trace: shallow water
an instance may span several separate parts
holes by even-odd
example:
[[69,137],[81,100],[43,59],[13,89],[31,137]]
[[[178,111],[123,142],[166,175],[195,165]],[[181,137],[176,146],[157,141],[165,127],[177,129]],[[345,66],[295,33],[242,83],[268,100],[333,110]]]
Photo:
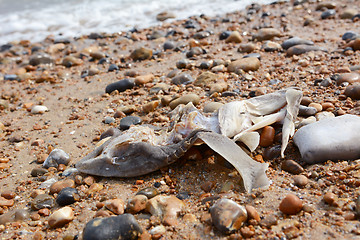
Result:
[[94,32],[106,32],[111,33],[129,30],[134,27],[141,28],[159,24],[156,20],[156,15],[161,12],[166,11],[174,13],[177,19],[183,19],[190,16],[203,14],[211,16],[244,9],[248,4],[255,3],[268,4],[275,0],[163,0],[109,0],[105,1],[93,0],[64,0],[60,1],[46,0],[0,0],[0,45],[15,40],[29,39],[34,42],[43,40],[47,36],[51,34],[69,36],[77,36]]

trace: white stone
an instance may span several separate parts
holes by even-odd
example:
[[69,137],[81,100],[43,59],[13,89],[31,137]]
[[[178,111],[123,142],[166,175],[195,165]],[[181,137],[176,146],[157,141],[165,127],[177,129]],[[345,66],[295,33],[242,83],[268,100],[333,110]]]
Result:
[[31,110],[31,113],[36,114],[42,114],[48,111],[49,111],[47,107],[42,105],[34,105]]

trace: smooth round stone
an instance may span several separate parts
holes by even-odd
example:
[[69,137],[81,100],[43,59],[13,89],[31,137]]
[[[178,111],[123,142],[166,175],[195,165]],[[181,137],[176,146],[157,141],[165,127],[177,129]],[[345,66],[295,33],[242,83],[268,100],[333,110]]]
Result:
[[210,208],[210,210],[212,221],[216,228],[223,233],[227,234],[240,229],[244,222],[246,222],[248,216],[245,207],[238,204],[232,200],[228,199],[221,199],[215,204]]
[[336,7],[336,3],[334,2],[329,2],[325,1],[327,2],[322,2],[317,5],[315,9],[317,11],[324,9],[324,8],[329,9],[335,9]]
[[257,49],[257,45],[253,43],[243,43],[245,44],[241,44],[238,49],[238,52],[246,53],[250,53],[256,50]]
[[303,205],[302,200],[299,199],[296,195],[292,194],[288,194],[281,202],[279,206],[280,211],[284,213],[284,214],[293,215],[297,214],[298,213],[302,210]]
[[27,221],[30,217],[30,215],[28,211],[24,209],[15,209],[17,210],[12,210],[7,212],[0,216],[0,225],[5,225],[6,223],[13,222]]
[[174,18],[176,17],[175,14],[170,12],[165,11],[163,12],[162,12],[156,15],[156,19],[159,21],[164,21],[168,19]]
[[125,204],[123,200],[121,199],[110,199],[105,202],[105,207],[113,213],[117,215],[120,215],[124,213],[124,206]]
[[331,79],[330,78],[326,78],[324,79],[320,82],[320,86],[325,87],[329,87],[332,83]]
[[106,118],[105,116],[104,123],[106,124],[110,124],[115,122],[115,118],[113,117],[107,116]]
[[316,122],[316,118],[313,116],[311,116],[307,118],[302,120],[297,124],[296,128],[298,128],[298,129],[309,124]]
[[336,83],[337,85],[341,85],[342,83],[347,82],[351,84],[356,82],[360,82],[360,74],[359,74],[355,72],[350,72],[352,73],[345,73],[341,74],[336,77]]
[[33,210],[37,210],[45,208],[47,208],[51,209],[55,205],[55,201],[53,197],[47,194],[41,194],[37,196],[36,196],[32,202],[31,203],[31,207]]
[[185,105],[191,102],[195,105],[198,105],[200,101],[200,97],[196,94],[188,94],[183,96],[182,96],[170,102],[169,105],[171,109],[175,109],[178,105],[183,104]]
[[32,168],[31,175],[33,177],[35,177],[42,176],[48,172],[48,170],[44,168],[34,168],[33,170]]
[[242,39],[241,35],[238,31],[234,31],[226,38],[225,42],[228,43],[241,43],[243,39]]
[[309,180],[306,176],[302,175],[295,175],[293,178],[294,182],[294,186],[295,185],[301,188],[305,187],[309,182]]
[[58,193],[63,189],[67,187],[75,188],[75,184],[74,180],[70,179],[63,179],[65,180],[61,180],[54,183],[50,186],[50,194]]
[[217,102],[211,102],[206,104],[205,103],[204,110],[203,108],[204,113],[211,113],[216,112],[222,105],[223,107],[223,103]]
[[174,77],[175,78],[172,78],[171,82],[174,84],[179,85],[183,84],[185,85],[193,82],[194,80],[190,74],[185,73]]
[[238,72],[239,70],[248,71],[255,71],[259,69],[260,67],[260,62],[258,58],[256,57],[249,57],[247,58],[243,58],[230,63],[228,66],[228,71],[231,72]]
[[183,60],[178,60],[180,61],[176,62],[176,67],[179,69],[183,69],[187,68],[187,67],[190,63],[191,62],[187,59],[181,59]]
[[327,52],[327,50],[325,48],[317,46],[307,45],[303,45],[303,44],[301,45],[296,45],[292,47],[291,47],[287,50],[287,54],[288,56],[299,55],[309,52],[314,51],[322,51]]
[[112,92],[116,90],[120,92],[122,92],[128,89],[132,89],[135,85],[134,79],[133,79],[126,78],[121,80],[110,84],[106,86],[105,91],[105,92],[110,94]]
[[266,148],[264,152],[263,151],[263,156],[265,160],[271,160],[280,156],[281,148],[280,144],[275,146]]
[[152,187],[148,187],[148,188],[143,189],[136,193],[136,195],[143,195],[147,197],[149,199],[150,199],[160,194],[160,193],[156,188]]
[[322,111],[324,112],[320,112],[315,115],[316,120],[319,121],[330,118],[334,118],[335,116],[332,112]]
[[309,107],[301,105],[299,107],[299,116],[313,116],[318,112],[316,108],[312,107]]
[[107,130],[100,135],[100,140],[104,139],[108,137],[117,136],[121,134],[121,131],[117,128],[111,128]]
[[337,197],[334,193],[330,192],[327,192],[324,196],[323,198],[324,202],[325,202],[330,205],[335,205],[336,200],[337,202]]
[[254,219],[255,220],[258,222],[260,222],[261,218],[260,220],[260,216],[258,212],[254,207],[250,205],[246,205],[245,208],[247,212],[248,220]]
[[50,64],[54,62],[54,59],[47,54],[43,53],[38,53],[38,54],[31,56],[29,62],[30,65],[36,66],[40,64]]
[[275,135],[275,129],[273,127],[269,126],[265,126],[262,131],[260,137],[260,141],[259,145],[262,147],[267,147],[273,144]]
[[352,31],[347,31],[349,32],[345,32],[342,37],[342,40],[347,41],[353,40],[357,38],[356,37],[359,35],[357,34],[356,33]]
[[210,85],[216,83],[218,80],[218,75],[211,72],[206,71],[206,72],[201,73],[196,79],[193,83],[195,86],[206,87],[210,87]]
[[275,37],[279,37],[281,36],[281,32],[277,29],[273,28],[263,28],[259,30],[258,33],[253,36],[254,39],[259,41],[270,40]]
[[226,31],[222,32],[219,36],[219,40],[224,40],[228,38],[232,32],[230,31]]
[[130,56],[134,61],[140,61],[148,59],[151,59],[153,55],[153,51],[151,49],[147,49],[147,48],[142,47],[133,51]]
[[153,238],[158,238],[158,237],[163,235],[164,233],[165,235],[166,229],[163,225],[159,225],[149,230],[149,233],[153,236],[155,237]]
[[91,52],[90,55],[93,59],[99,60],[106,57],[106,55],[104,53],[97,51],[93,52]]
[[271,41],[267,41],[262,45],[262,49],[267,52],[281,51],[282,49],[281,45],[278,43]]
[[176,196],[177,198],[181,200],[188,199],[190,196],[188,192],[179,192]]
[[207,31],[203,31],[195,33],[192,37],[195,39],[199,39],[198,40],[206,38],[210,36],[210,33]]
[[309,40],[307,40],[297,37],[293,37],[291,38],[286,40],[281,44],[282,48],[286,50],[296,45],[314,45],[314,42]]
[[77,190],[75,188],[67,187],[61,190],[56,198],[56,203],[61,206],[64,206],[69,205],[77,201],[79,201],[80,197]]
[[350,85],[348,86],[347,86],[345,90],[345,94],[346,96],[351,98],[355,100],[360,100],[360,85]]
[[83,240],[116,240],[120,239],[135,240],[139,238],[142,232],[142,229],[138,223],[133,215],[129,214],[122,214],[122,215],[111,217],[101,218],[97,218],[93,219],[87,223],[83,231]]
[[67,166],[69,163],[71,159],[70,157],[64,150],[60,149],[54,149],[49,155],[44,162],[43,165],[44,168],[54,167],[57,168],[59,164],[63,164]]
[[31,113],[34,114],[42,114],[48,111],[49,111],[47,107],[42,105],[34,105],[31,109]]
[[359,12],[354,8],[346,8],[348,9],[344,9],[342,13],[340,14],[340,18],[343,19],[351,19]]
[[283,160],[281,164],[281,169],[292,174],[299,174],[303,172],[304,172],[304,168],[299,164],[296,161],[292,160]]
[[175,48],[175,44],[172,42],[168,41],[164,43],[163,48],[165,51],[168,50],[174,49]]
[[132,198],[128,200],[127,207],[127,211],[131,213],[137,213],[145,209],[146,207],[147,201],[148,203],[148,198],[144,195],[137,195]]
[[227,91],[224,92],[220,95],[223,97],[229,97],[236,96],[239,94],[237,92]]
[[120,130],[125,130],[129,129],[131,125],[137,125],[141,123],[142,121],[143,120],[139,117],[135,116],[129,116],[122,118],[120,121],[120,126],[119,124]]
[[321,112],[322,110],[322,105],[321,104],[312,102],[312,103],[309,104],[308,107],[312,107],[316,109],[318,111],[316,112]]
[[191,50],[186,53],[186,57],[189,58],[203,54],[204,54],[204,50],[202,48],[198,47],[194,47],[190,49]]
[[110,64],[109,69],[108,67],[108,72],[117,71],[119,70],[119,67],[115,64]]
[[62,227],[66,224],[70,222],[74,219],[74,213],[71,207],[64,207],[57,210],[51,215],[50,215],[48,219],[48,223],[51,228],[58,228]]
[[336,15],[336,11],[333,9],[329,9],[325,11],[321,14],[321,19],[327,19],[335,16]]
[[207,62],[201,62],[199,66],[200,69],[210,69],[212,67],[212,63],[209,61],[205,61]]
[[83,62],[82,60],[73,56],[67,56],[63,59],[62,63],[65,67],[69,67],[81,65]]
[[5,190],[1,193],[1,197],[5,197],[4,198],[9,200],[14,198],[16,196],[15,192],[9,190]]
[[4,75],[4,80],[7,81],[13,81],[20,80],[19,76],[15,74],[8,74]]
[[261,55],[258,53],[252,53],[248,54],[242,57],[245,58],[252,58],[252,57],[256,58],[260,60],[261,59]]
[[0,197],[0,207],[12,207],[14,204],[14,200],[12,199],[7,199],[3,197]]

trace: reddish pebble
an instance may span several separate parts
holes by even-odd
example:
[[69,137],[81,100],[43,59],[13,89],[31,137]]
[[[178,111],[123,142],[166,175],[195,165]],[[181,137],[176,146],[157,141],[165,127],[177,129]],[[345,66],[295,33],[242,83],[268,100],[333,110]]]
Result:
[[124,201],[121,199],[112,199],[105,202],[105,207],[115,214],[118,215],[123,214],[124,212]]
[[50,214],[50,210],[48,208],[45,208],[38,210],[38,214],[42,216],[49,216]]
[[3,197],[0,197],[0,207],[10,207],[14,205],[14,200],[9,200]]
[[302,209],[303,205],[302,200],[299,199],[296,195],[292,194],[288,194],[281,202],[279,207],[280,211],[284,213],[284,214],[293,215],[299,213]]
[[260,221],[260,217],[258,212],[257,211],[254,207],[250,205],[246,205],[245,207],[247,212],[248,218],[248,220],[254,219],[255,220],[258,222]]
[[272,144],[274,140],[275,133],[275,129],[274,128],[270,126],[265,126],[267,127],[264,127],[261,133],[260,138],[260,146],[264,147],[268,147],[268,146],[272,145]]
[[64,180],[63,180],[56,182],[50,186],[50,194],[59,193],[63,188],[70,187],[75,188],[75,182],[71,179],[66,179]]
[[3,197],[9,200],[9,199],[13,199],[15,197],[15,193],[9,190],[6,190],[2,192],[1,195]]
[[86,177],[83,181],[86,185],[90,186],[95,183],[95,181],[94,177],[90,176]]
[[327,192],[324,196],[323,198],[324,202],[325,202],[330,205],[336,205],[336,202],[337,198],[335,194],[331,192]]

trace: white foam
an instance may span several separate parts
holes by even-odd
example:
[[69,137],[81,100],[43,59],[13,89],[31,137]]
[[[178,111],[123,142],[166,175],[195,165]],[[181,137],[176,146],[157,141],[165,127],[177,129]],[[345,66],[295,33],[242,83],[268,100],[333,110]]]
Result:
[[254,2],[265,4],[273,2],[274,0],[174,0],[109,0],[105,1],[91,0],[64,0],[59,3],[55,3],[55,1],[43,0],[32,1],[16,0],[16,4],[11,0],[0,0],[0,2],[3,7],[0,13],[0,45],[15,40],[28,39],[34,42],[40,41],[52,33],[56,35],[61,34],[66,37],[77,36],[94,32],[104,32],[111,33],[128,30],[134,27],[141,28],[147,27],[159,24],[156,20],[156,15],[163,11],[167,11],[172,12],[176,15],[176,19],[184,19],[190,16],[204,14],[212,16],[243,9],[248,5]]

